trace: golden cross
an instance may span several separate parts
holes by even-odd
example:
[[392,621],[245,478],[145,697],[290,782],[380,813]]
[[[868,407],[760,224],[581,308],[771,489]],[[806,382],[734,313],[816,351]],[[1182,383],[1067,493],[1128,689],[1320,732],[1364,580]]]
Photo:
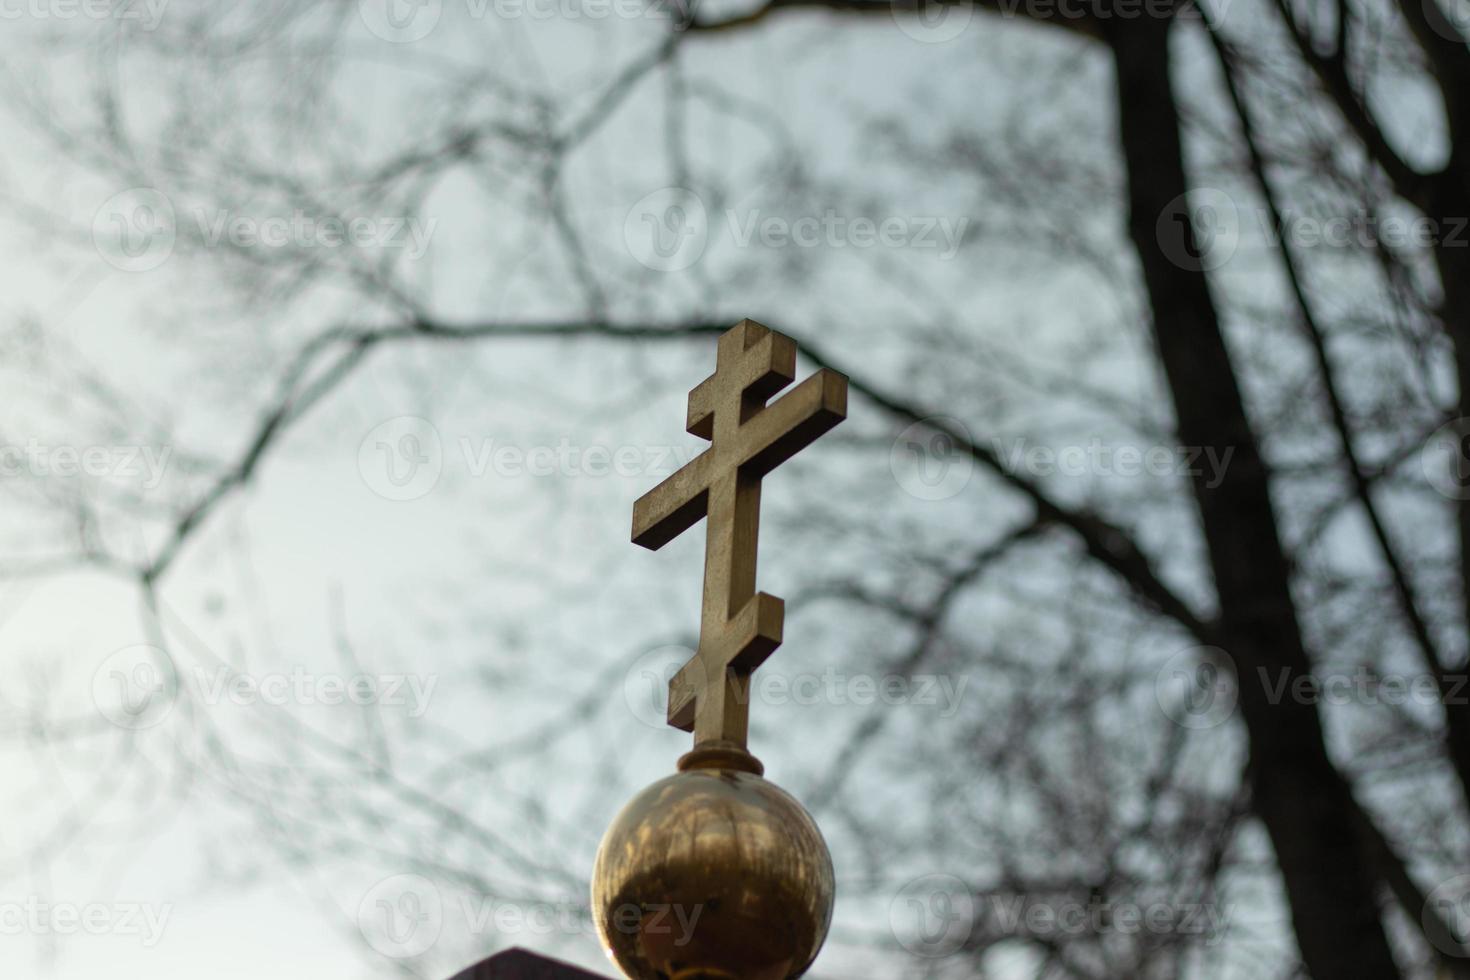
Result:
[[656,550],[702,519],[708,516],[700,638],[697,653],[669,683],[668,724],[693,733],[696,747],[727,742],[744,750],[747,736],[750,675],[782,641],[784,601],[755,591],[761,478],[846,417],[847,377],[824,367],[769,406],[765,401],[795,379],[796,344],[792,339],[747,318],[718,338],[716,371],[688,394],[687,432],[712,442],[709,448],[634,503],[632,542]]

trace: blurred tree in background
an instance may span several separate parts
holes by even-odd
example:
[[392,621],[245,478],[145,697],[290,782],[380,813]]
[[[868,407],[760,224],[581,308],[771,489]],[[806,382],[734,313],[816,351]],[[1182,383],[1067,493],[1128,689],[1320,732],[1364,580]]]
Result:
[[[761,319],[852,379],[850,423],[769,483],[764,581],[789,600],[788,641],[762,672],[751,747],[823,824],[839,866],[839,921],[814,976],[1451,976],[1470,970],[1470,694],[1465,674],[1470,525],[1470,11],[1461,0],[992,0],[899,7],[862,0],[771,0],[766,5],[442,0],[218,7],[177,1],[68,21],[30,9],[9,64],[5,223],[16,257],[6,325],[6,581],[32,612],[10,616],[6,713],[17,820],[5,853],[14,879],[181,821],[209,890],[309,866],[329,918],[366,940],[364,964],[432,977],[508,941],[588,954],[584,882],[599,833],[628,793],[667,770],[683,741],[660,725],[659,690],[696,630],[699,540],[648,557],[626,544],[630,502],[699,448],[676,433],[685,391],[712,369],[713,336],[745,315]],[[449,907],[457,894],[569,910],[552,939],[471,923],[424,943],[364,922],[406,875]],[[362,698],[330,693],[323,677],[371,679]]]

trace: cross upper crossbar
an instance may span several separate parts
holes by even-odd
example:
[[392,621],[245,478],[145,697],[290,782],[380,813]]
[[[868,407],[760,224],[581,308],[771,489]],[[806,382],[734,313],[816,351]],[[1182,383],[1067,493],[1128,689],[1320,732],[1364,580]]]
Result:
[[634,503],[632,542],[656,550],[704,518],[708,517],[700,638],[697,653],[670,682],[668,723],[693,733],[696,746],[720,742],[746,747],[750,675],[781,642],[784,611],[782,599],[755,591],[761,478],[846,418],[847,377],[823,367],[770,405],[765,402],[795,379],[796,343],[791,339],[747,318],[718,338],[716,372],[693,389],[688,397],[687,432],[711,441],[709,448]]

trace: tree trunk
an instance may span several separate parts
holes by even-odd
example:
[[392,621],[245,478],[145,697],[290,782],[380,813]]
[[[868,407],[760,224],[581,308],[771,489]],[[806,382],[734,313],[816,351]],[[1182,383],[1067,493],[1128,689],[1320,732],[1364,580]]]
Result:
[[[1443,290],[1440,312],[1446,332],[1454,344],[1459,387],[1458,410],[1462,419],[1470,417],[1470,249],[1465,240],[1466,231],[1455,224],[1456,219],[1470,215],[1470,194],[1459,175],[1470,174],[1470,161],[1455,155],[1436,195],[1434,216],[1445,239],[1436,246],[1435,255]],[[1449,695],[1458,695],[1458,700],[1445,704],[1448,753],[1467,799],[1470,800],[1470,704],[1464,701],[1467,692],[1456,685],[1456,679],[1464,675],[1467,668],[1463,665],[1457,669],[1445,668],[1451,683],[1441,688]],[[1457,505],[1462,591],[1462,608],[1466,623],[1470,623],[1470,492]],[[1462,443],[1458,464],[1463,477],[1470,478],[1470,459],[1465,456],[1466,443]],[[1459,431],[1467,435],[1470,431],[1462,427]]]
[[1104,30],[1116,61],[1121,137],[1128,176],[1131,236],[1139,255],[1150,302],[1155,340],[1175,407],[1179,437],[1185,445],[1235,450],[1222,482],[1210,489],[1200,475],[1193,486],[1218,594],[1220,632],[1239,671],[1240,709],[1248,731],[1253,805],[1275,848],[1302,959],[1315,977],[1398,977],[1375,899],[1375,882],[1356,840],[1350,791],[1329,759],[1316,706],[1283,697],[1273,704],[1268,683],[1311,672],[1290,590],[1288,570],[1270,500],[1269,481],[1245,408],[1204,273],[1170,261],[1195,245],[1190,227],[1158,220],[1186,190],[1178,109],[1171,87],[1168,18],[1138,16],[1107,19]]

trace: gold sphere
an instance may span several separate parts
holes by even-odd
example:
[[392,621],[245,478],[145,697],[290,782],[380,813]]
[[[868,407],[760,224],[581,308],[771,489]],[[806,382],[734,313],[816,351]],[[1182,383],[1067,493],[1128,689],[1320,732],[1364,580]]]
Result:
[[681,772],[653,784],[628,803],[609,828],[600,846],[593,877],[592,907],[604,949],[631,980],[785,980],[803,975],[826,939],[836,886],[829,851],[814,821],[793,797],[760,776],[760,764],[747,754],[697,749],[681,761]]

